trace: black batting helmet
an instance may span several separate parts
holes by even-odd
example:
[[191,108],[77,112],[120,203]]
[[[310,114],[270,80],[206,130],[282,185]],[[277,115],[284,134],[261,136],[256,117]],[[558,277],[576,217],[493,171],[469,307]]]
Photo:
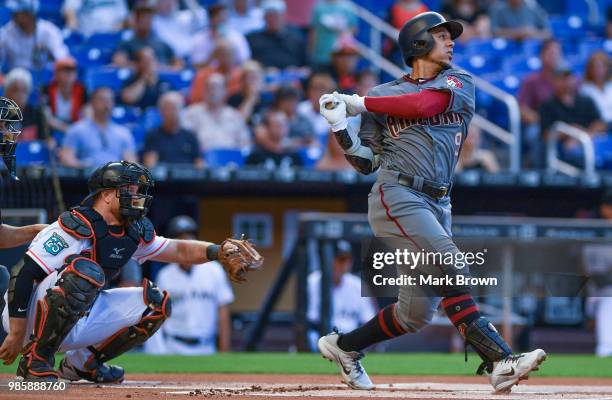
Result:
[[98,168],[93,172],[88,181],[89,194],[83,201],[84,204],[91,199],[98,193],[104,190],[111,189],[119,189],[118,194],[120,205],[120,214],[129,219],[140,219],[146,215],[150,207],[153,197],[149,193],[149,189],[155,185],[151,174],[148,169],[134,162],[120,161],[118,162],[110,162]]
[[445,27],[449,32],[453,40],[460,36],[464,30],[461,23],[452,20],[448,21],[441,15],[435,12],[424,12],[412,18],[404,24],[399,33],[398,42],[405,64],[411,67],[414,57],[425,55],[434,47],[434,40],[430,32],[433,29],[439,27]]
[[171,219],[168,224],[167,231],[167,236],[171,238],[176,238],[180,235],[185,233],[189,233],[193,234],[197,236],[198,231],[198,227],[195,221],[190,217],[186,215],[178,215]]

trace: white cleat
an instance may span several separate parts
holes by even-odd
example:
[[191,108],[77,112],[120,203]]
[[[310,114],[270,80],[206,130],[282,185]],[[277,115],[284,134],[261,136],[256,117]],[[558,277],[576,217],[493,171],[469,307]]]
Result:
[[343,382],[353,389],[362,390],[369,390],[375,388],[368,375],[361,365],[360,360],[364,357],[363,353],[354,351],[352,352],[346,352],[339,348],[337,342],[339,338],[339,332],[334,332],[322,337],[318,341],[318,347],[323,357],[334,362],[339,366]]
[[511,355],[502,360],[494,363],[493,371],[490,375],[490,383],[494,388],[496,393],[506,393],[511,391],[512,386],[517,385],[519,381],[528,379],[528,374],[532,371],[538,370],[539,365],[543,363],[547,356],[543,349],[537,349],[536,350],[518,355]]

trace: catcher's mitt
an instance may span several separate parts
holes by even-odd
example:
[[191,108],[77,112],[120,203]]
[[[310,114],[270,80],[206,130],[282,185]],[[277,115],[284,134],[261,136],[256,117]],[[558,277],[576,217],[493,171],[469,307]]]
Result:
[[249,270],[261,268],[263,261],[263,257],[255,250],[254,246],[250,241],[243,239],[233,239],[229,238],[222,242],[219,249],[218,260],[227,272],[230,278],[234,282],[242,282],[246,281],[246,276]]

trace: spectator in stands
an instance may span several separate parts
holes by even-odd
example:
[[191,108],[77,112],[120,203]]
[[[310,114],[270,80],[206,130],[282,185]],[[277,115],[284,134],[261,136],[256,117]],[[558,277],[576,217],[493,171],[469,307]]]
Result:
[[[554,88],[554,93],[552,98],[543,104],[540,108],[541,131],[545,137],[553,124],[557,121],[562,121],[584,130],[593,137],[600,135],[605,133],[606,126],[602,121],[598,110],[594,102],[588,97],[577,94],[577,79],[569,68],[561,64],[556,70],[553,82]],[[566,138],[563,141],[565,153],[565,158],[571,158],[574,153],[579,150],[578,142],[570,138]]]
[[184,101],[182,96],[177,92],[167,92],[160,97],[158,107],[161,118],[161,125],[148,132],[145,139],[143,161],[144,165],[151,169],[159,163],[172,164],[190,164],[197,168],[203,167],[203,160],[200,153],[200,147],[197,138],[193,132],[185,129],[180,126],[181,120],[181,116],[184,106]]
[[0,56],[6,68],[11,69],[17,67],[29,69],[36,69],[43,68],[47,62],[69,56],[69,52],[63,41],[61,30],[51,22],[36,17],[39,7],[39,0],[9,0],[6,4],[12,13],[11,20],[0,29]]
[[228,8],[224,5],[220,3],[208,7],[209,26],[200,32],[195,36],[190,56],[192,65],[198,68],[204,67],[214,61],[213,53],[217,45],[218,40],[223,39],[231,43],[235,52],[235,61],[239,66],[251,58],[251,52],[247,41],[243,35],[237,31],[232,29],[228,25]]
[[64,166],[73,167],[97,167],[111,161],[124,160],[132,162],[136,161],[134,140],[130,131],[112,121],[111,116],[114,105],[114,95],[111,89],[107,87],[98,87],[91,95],[91,109],[92,115],[79,121],[68,130],[59,153],[60,161]]
[[233,0],[233,6],[230,13],[229,24],[231,28],[244,35],[263,29],[265,24],[264,15],[262,8],[254,4],[253,0]]
[[338,90],[344,93],[354,93],[356,88],[357,64],[359,60],[359,54],[354,43],[354,39],[348,35],[338,41],[332,55],[332,67],[331,72],[333,77],[337,83]]
[[79,32],[85,36],[90,36],[95,33],[107,33],[118,32],[127,26],[128,10],[127,2],[124,0],[64,0],[62,8],[66,28]]
[[282,111],[287,117],[289,124],[289,130],[288,137],[290,142],[290,146],[297,149],[313,145],[316,141],[314,129],[310,121],[304,116],[297,112],[297,108],[301,95],[300,91],[290,86],[283,86],[277,90],[273,103],[273,108]]
[[290,67],[300,67],[306,65],[306,53],[305,42],[300,34],[287,27],[285,20],[286,7],[284,1],[280,0],[266,0],[263,4],[266,24],[264,29],[250,34],[247,37],[254,59],[261,63],[265,67],[272,67],[280,69],[284,69]]
[[480,129],[472,123],[468,129],[468,134],[463,144],[459,158],[456,167],[456,172],[459,172],[467,170],[478,170],[490,173],[497,173],[500,169],[497,159],[494,152],[490,150],[481,147],[481,137],[482,133]]
[[446,0],[442,6],[442,14],[448,19],[457,20],[461,22],[463,26],[463,32],[459,39],[464,42],[472,38],[487,38],[491,36],[491,28],[490,19],[485,10],[478,0]]
[[260,64],[255,61],[248,61],[243,65],[242,72],[240,81],[241,83],[239,92],[229,97],[228,104],[239,111],[249,126],[254,126],[257,122],[255,116],[259,114],[262,110],[264,105],[261,94],[263,86],[263,72]]
[[336,85],[333,79],[328,73],[322,72],[316,72],[311,75],[308,80],[307,87],[306,100],[302,101],[298,106],[298,113],[308,119],[313,126],[317,137],[323,137],[327,135],[329,131],[329,125],[325,119],[319,114],[319,99],[323,94],[333,92]]
[[135,53],[135,72],[132,77],[126,81],[121,91],[121,100],[124,104],[141,108],[143,110],[149,107],[156,106],[160,96],[170,89],[168,83],[160,81],[158,71],[157,60],[154,52],[151,47],[142,47]]
[[352,34],[355,32],[357,23],[356,17],[348,7],[344,0],[320,0],[316,5],[313,11],[309,41],[310,61],[315,66],[329,66],[334,45],[342,34]]
[[46,89],[47,103],[48,108],[47,115],[49,126],[53,131],[64,133],[67,131],[71,124],[77,122],[81,117],[81,111],[87,101],[86,94],[86,90],[83,84],[77,80],[77,64],[75,58],[69,57],[55,61],[55,72],[52,80]]
[[510,39],[518,40],[531,39],[545,39],[550,37],[550,30],[546,12],[536,2],[521,0],[506,0],[501,2],[497,2],[491,6],[489,14],[491,22],[491,29],[494,36],[504,37]]
[[225,80],[222,74],[214,73],[208,78],[205,88],[205,99],[188,107],[184,116],[183,127],[192,130],[198,138],[201,150],[223,149],[230,149],[247,150],[251,145],[251,138],[250,133],[241,114],[226,103],[227,94]]
[[113,63],[119,66],[131,66],[136,56],[137,51],[144,47],[149,47],[153,49],[160,64],[165,67],[176,68],[181,68],[183,64],[182,60],[176,57],[174,52],[170,46],[155,35],[152,29],[152,21],[156,8],[155,0],[137,0],[134,8],[133,17],[133,28],[131,32],[131,38],[120,42],[113,56]]
[[609,6],[606,15],[607,15],[606,20],[606,37],[608,40],[612,40],[612,6]]
[[[332,266],[332,277],[330,298],[331,312],[331,319],[330,324],[342,332],[348,332],[373,318],[376,312],[372,299],[361,296],[362,290],[361,279],[350,273],[353,265],[353,257],[351,244],[344,240],[338,240],[335,245]],[[308,305],[307,310],[307,318],[310,328],[308,333],[309,341],[313,350],[316,350],[316,342],[319,336],[318,330],[312,329],[320,324],[321,274],[320,270],[316,270],[308,275],[307,282]]]
[[582,95],[590,97],[596,105],[603,119],[608,125],[612,127],[612,64],[608,55],[602,51],[597,51],[590,56],[585,69],[584,78],[580,91]]
[[540,132],[540,120],[539,109],[541,105],[552,97],[553,93],[553,78],[557,67],[561,62],[562,53],[560,43],[554,39],[548,39],[543,42],[540,51],[541,70],[530,74],[524,78],[520,85],[517,98],[519,103],[521,114],[521,120],[523,128],[523,148],[526,153],[528,162],[531,167],[542,167],[544,158],[543,156],[542,139]]
[[309,30],[312,17],[312,13],[318,0],[301,0],[299,1],[287,1],[286,4],[287,8],[286,17],[289,24],[300,30],[303,35],[307,37]]
[[4,96],[15,101],[21,110],[23,117],[21,134],[16,138],[20,141],[29,141],[46,138],[45,126],[46,122],[43,110],[38,106],[30,102],[30,95],[32,91],[32,75],[28,70],[21,68],[14,68],[5,76],[4,89]]
[[374,87],[379,84],[379,79],[377,74],[371,70],[367,69],[364,69],[357,73],[356,77],[356,81],[355,92],[360,96],[367,96],[370,90]]
[[286,142],[289,132],[289,122],[285,113],[279,110],[271,109],[263,115],[263,129],[259,131],[256,137],[256,146],[246,160],[246,165],[255,165],[262,166],[269,169],[281,168],[285,168],[302,165],[302,159],[298,154],[289,149]]
[[[155,280],[159,288],[172,294],[172,313],[155,335],[145,342],[146,353],[161,354],[202,355],[214,353],[218,350],[222,352],[229,351],[231,347],[231,320],[228,306],[234,299],[232,289],[224,270],[219,262],[215,261],[196,265],[189,265],[172,263],[167,265],[160,271]],[[198,227],[193,219],[185,215],[175,216],[170,222],[167,237],[191,241],[197,239]]]
[[192,48],[195,35],[206,26],[208,18],[206,11],[197,1],[190,0],[185,2],[187,9],[179,10],[179,0],[160,0],[158,4],[157,11],[153,18],[153,31],[158,37],[172,48],[177,57],[184,59],[188,57]]
[[327,144],[325,152],[322,158],[315,164],[315,169],[325,171],[332,171],[353,170],[352,166],[346,159],[344,151],[338,143],[334,135],[328,135],[327,140]]
[[418,14],[429,11],[428,6],[419,0],[395,0],[393,4],[389,7],[388,14],[388,22],[397,29],[401,29],[406,22]]
[[190,99],[192,103],[198,102],[204,100],[206,93],[205,86],[210,76],[217,73],[223,75],[226,85],[226,93],[228,97],[238,93],[240,89],[241,83],[242,69],[236,64],[235,49],[230,41],[223,39],[218,39],[212,58],[213,62],[209,65],[198,70],[190,88]]

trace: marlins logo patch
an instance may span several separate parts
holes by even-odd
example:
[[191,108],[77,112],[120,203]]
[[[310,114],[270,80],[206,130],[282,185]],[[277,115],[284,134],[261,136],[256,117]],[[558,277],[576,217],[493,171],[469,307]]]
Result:
[[68,248],[69,246],[65,239],[61,237],[58,233],[54,232],[44,243],[44,249],[50,254],[54,256],[58,254],[64,249]]
[[447,85],[450,87],[462,88],[463,86],[461,81],[457,78],[451,75],[450,74],[447,78]]

